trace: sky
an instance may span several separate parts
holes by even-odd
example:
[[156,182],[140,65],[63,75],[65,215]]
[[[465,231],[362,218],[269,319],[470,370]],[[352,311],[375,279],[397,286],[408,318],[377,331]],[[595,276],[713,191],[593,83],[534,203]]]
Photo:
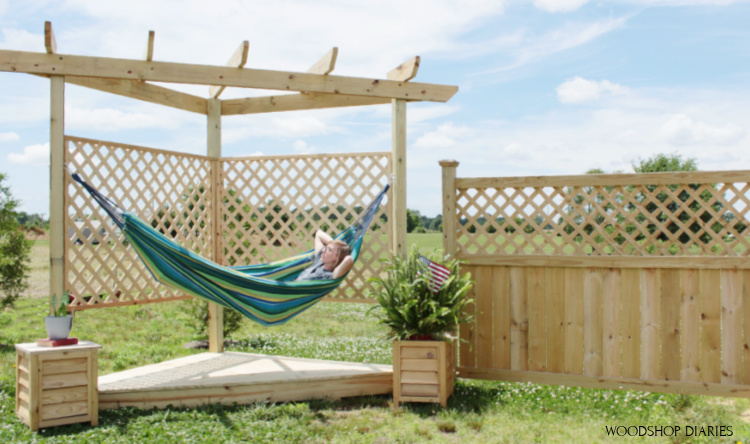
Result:
[[[457,85],[459,92],[447,103],[411,103],[407,105],[407,206],[431,217],[441,212],[439,159],[459,160],[458,177],[531,176],[581,174],[593,168],[632,173],[632,164],[662,152],[695,159],[701,171],[750,169],[750,0],[386,0],[370,1],[328,0],[311,1],[169,0],[0,0],[0,49],[44,52],[44,21],[52,21],[59,53],[142,60],[150,29],[155,31],[154,60],[223,66],[244,39],[249,41],[248,68],[304,72],[334,46],[339,48],[335,75],[384,78],[389,71],[417,54],[422,60],[415,82]],[[223,156],[391,151],[391,105],[223,117]],[[23,201],[20,210],[49,215],[49,80],[26,74],[0,72],[0,172],[6,173],[13,196]],[[204,116],[74,86],[66,85],[66,134],[190,153],[205,154],[206,124]],[[270,92],[227,88],[221,98],[266,95]],[[169,86],[207,98],[208,86]]]

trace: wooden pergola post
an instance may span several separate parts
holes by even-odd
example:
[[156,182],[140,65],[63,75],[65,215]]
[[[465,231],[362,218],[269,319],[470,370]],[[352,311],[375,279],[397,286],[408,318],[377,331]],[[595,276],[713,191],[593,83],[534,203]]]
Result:
[[453,160],[442,160],[438,162],[442,169],[442,183],[443,219],[442,224],[444,253],[454,258],[457,252],[456,225],[456,169],[460,162]]
[[407,188],[406,169],[406,101],[402,99],[393,99],[392,104],[392,151],[393,171],[395,178],[393,183],[392,194],[393,241],[392,250],[394,255],[405,257],[408,252],[408,248],[406,236],[407,232],[407,215],[406,192]]
[[[211,202],[212,208],[211,221],[212,227],[211,231],[213,247],[212,256],[213,260],[218,263],[222,262],[222,251],[220,213],[221,215],[221,181],[222,173],[219,169],[221,164],[220,160],[222,151],[221,142],[221,101],[215,97],[207,100],[207,155],[213,159],[211,173],[211,191],[212,195]],[[224,351],[223,323],[223,307],[209,302],[208,307],[209,318],[208,323],[209,351],[213,353],[220,353]]]
[[50,104],[51,108],[50,115],[50,245],[50,293],[62,297],[64,290],[64,198],[65,194],[64,185],[64,110],[65,76],[51,76]]

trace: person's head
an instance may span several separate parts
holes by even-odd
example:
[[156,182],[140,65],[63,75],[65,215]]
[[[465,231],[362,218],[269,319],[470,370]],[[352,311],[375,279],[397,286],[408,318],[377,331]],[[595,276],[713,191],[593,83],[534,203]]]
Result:
[[325,246],[323,248],[321,252],[321,260],[324,265],[324,269],[332,270],[342,262],[346,256],[351,254],[351,250],[348,244],[342,241],[334,239]]

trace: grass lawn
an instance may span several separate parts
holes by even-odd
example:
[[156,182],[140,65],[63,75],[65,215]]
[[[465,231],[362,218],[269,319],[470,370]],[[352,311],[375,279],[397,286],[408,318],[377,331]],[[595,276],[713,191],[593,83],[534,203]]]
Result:
[[[59,427],[32,433],[14,417],[14,343],[29,342],[44,336],[43,318],[49,305],[46,299],[26,297],[19,301],[14,309],[0,312],[0,410],[0,442],[241,442],[374,443],[459,442],[463,443],[530,442],[628,442],[628,437],[607,436],[606,426],[681,426],[679,436],[646,438],[645,442],[747,442],[750,438],[750,426],[743,421],[743,413],[750,408],[749,400],[589,389],[458,379],[454,395],[445,409],[438,405],[407,403],[395,410],[390,407],[391,396],[358,397],[339,401],[319,400],[282,404],[263,403],[244,406],[210,406],[186,409],[146,410],[131,408],[101,411],[99,427],[82,424]],[[386,364],[391,364],[391,348],[382,328],[367,313],[369,305],[346,303],[320,303],[285,325],[267,328],[245,321],[227,350]],[[73,335],[103,344],[99,360],[100,375],[198,352],[182,346],[194,338],[184,321],[186,316],[182,302],[84,311],[75,315]],[[731,437],[685,436],[688,427],[730,426]]]

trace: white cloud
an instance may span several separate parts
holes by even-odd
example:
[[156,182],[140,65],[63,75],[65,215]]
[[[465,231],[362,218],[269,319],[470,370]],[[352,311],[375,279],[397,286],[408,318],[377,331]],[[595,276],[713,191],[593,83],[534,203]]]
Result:
[[441,125],[434,131],[426,133],[417,139],[414,145],[415,147],[426,148],[449,148],[456,145],[456,140],[464,138],[472,132],[467,126],[455,126],[452,122],[448,122]]
[[[38,52],[44,50],[44,36],[41,34],[33,34],[25,30],[10,28],[3,28],[2,31],[3,39],[0,43],[0,48],[24,51],[36,51]],[[0,9],[0,15],[2,12]]]
[[66,106],[66,126],[72,129],[86,129],[104,131],[112,131],[151,128],[168,128],[172,129],[178,127],[178,120],[157,113],[127,112],[116,109],[104,108],[87,109],[69,106]]
[[23,154],[10,153],[7,160],[11,163],[37,165],[49,165],[50,154],[49,143],[39,144],[25,146]]
[[277,117],[272,119],[272,123],[275,127],[274,130],[279,132],[279,134],[284,134],[288,136],[304,136],[326,134],[332,132],[334,129],[321,119],[311,116],[293,116]]
[[574,11],[590,1],[588,0],[534,0],[533,3],[537,8],[544,11],[553,13]]
[[711,125],[700,121],[696,121],[692,118],[684,114],[678,114],[670,117],[660,128],[660,133],[664,140],[673,145],[692,145],[696,144],[707,145],[726,145],[734,143],[738,141],[744,137],[745,133],[744,129],[738,125],[732,123],[728,123],[724,125]]
[[5,133],[0,133],[0,142],[4,142],[15,141],[20,140],[20,136],[17,133],[13,132],[3,132]]
[[298,140],[293,143],[293,149],[295,153],[302,154],[313,154],[318,150],[314,147],[308,146],[306,142],[302,140]]
[[604,92],[614,95],[619,95],[627,92],[627,88],[621,85],[610,82],[606,80],[598,81],[585,79],[578,76],[565,82],[558,86],[556,90],[559,101],[563,103],[578,103],[599,100]]

